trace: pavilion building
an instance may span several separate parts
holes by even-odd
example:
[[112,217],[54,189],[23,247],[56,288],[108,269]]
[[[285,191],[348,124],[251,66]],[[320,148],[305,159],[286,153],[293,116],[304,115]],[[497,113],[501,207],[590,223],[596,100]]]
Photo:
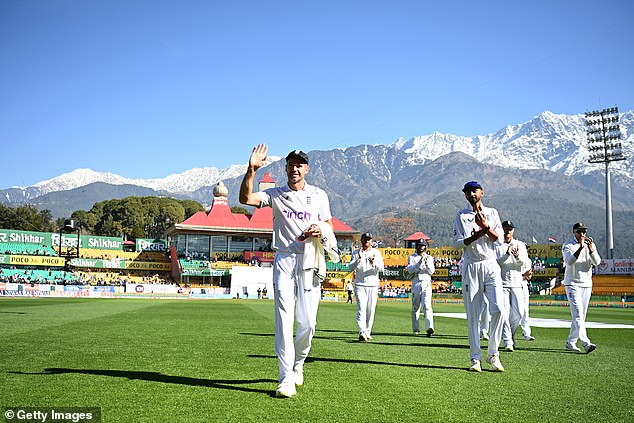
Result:
[[[197,212],[181,223],[171,226],[166,232],[172,259],[172,275],[175,280],[188,284],[226,286],[230,284],[231,266],[238,264],[254,264],[265,266],[272,262],[274,253],[271,247],[273,231],[273,213],[270,207],[255,208],[251,215],[232,212],[227,198],[228,190],[221,180],[214,188],[212,205],[208,212]],[[338,242],[339,249],[346,254],[351,252],[354,240],[359,238],[359,232],[337,219],[333,217],[334,232]],[[275,182],[267,171],[257,186],[260,191],[275,186]]]

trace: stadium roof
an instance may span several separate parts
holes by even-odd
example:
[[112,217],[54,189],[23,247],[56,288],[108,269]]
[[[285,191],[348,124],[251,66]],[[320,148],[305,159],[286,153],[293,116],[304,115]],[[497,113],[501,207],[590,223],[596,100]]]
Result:
[[[234,231],[250,233],[265,233],[272,232],[273,226],[273,215],[271,207],[256,208],[252,215],[233,213],[230,208],[227,198],[223,196],[215,196],[210,212],[197,212],[180,224],[175,225],[175,229],[187,229],[209,231],[209,230],[220,231]],[[343,222],[333,217],[332,221],[335,234],[344,234],[352,236],[359,233]],[[275,183],[268,171],[261,180],[259,184],[266,183]]]
[[403,240],[406,241],[416,241],[422,238],[428,241],[432,241],[430,237],[425,234],[421,232],[415,232]]

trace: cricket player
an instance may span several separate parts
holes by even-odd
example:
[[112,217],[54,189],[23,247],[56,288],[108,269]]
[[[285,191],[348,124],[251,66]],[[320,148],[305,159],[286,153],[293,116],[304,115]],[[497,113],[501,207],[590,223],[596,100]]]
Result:
[[479,319],[482,308],[483,297],[486,297],[489,303],[489,312],[491,316],[487,361],[492,367],[492,371],[503,372],[504,369],[499,359],[498,347],[501,341],[503,296],[500,268],[497,262],[496,247],[501,231],[501,224],[497,209],[483,206],[482,201],[485,192],[482,187],[477,181],[470,181],[465,184],[462,190],[470,206],[457,212],[454,222],[454,246],[463,249],[461,266],[463,293],[464,301],[467,317],[471,365],[469,371],[481,372],[481,364],[482,354],[479,333]]
[[416,253],[409,256],[406,270],[410,275],[414,275],[412,282],[412,307],[411,314],[413,335],[418,335],[420,332],[420,323],[421,305],[424,316],[426,336],[431,337],[434,332],[434,323],[432,305],[432,295],[431,276],[435,271],[434,259],[426,250],[428,245],[427,241],[422,238],[415,242]]
[[[273,241],[272,246],[275,251],[273,270],[273,277],[275,312],[275,351],[278,358],[279,370],[279,383],[276,393],[277,397],[293,397],[296,393],[296,387],[304,383],[303,366],[311,347],[312,338],[315,332],[317,313],[320,297],[320,286],[312,286],[304,280],[307,276],[303,269],[304,241],[307,237],[321,237],[322,233],[319,222],[326,222],[332,229],[332,218],[328,197],[323,190],[307,183],[304,178],[310,169],[308,156],[303,151],[295,150],[289,153],[286,158],[286,170],[288,181],[286,186],[270,188],[260,192],[252,192],[256,171],[266,164],[268,147],[263,143],[253,148],[247,169],[240,188],[240,203],[258,207],[268,206],[273,208]],[[297,332],[293,342],[293,329],[295,318],[297,322]]]
[[525,312],[525,305],[523,287],[526,283],[526,279],[531,273],[532,263],[528,255],[526,245],[524,242],[514,239],[514,232],[515,226],[511,221],[507,220],[502,223],[502,228],[504,232],[504,241],[497,248],[497,260],[500,266],[501,272],[504,298],[503,319],[503,330],[502,335],[506,351],[513,352],[515,347],[514,335]]
[[359,342],[365,342],[372,339],[371,335],[378,296],[379,280],[379,273],[384,271],[384,262],[380,251],[372,246],[372,234],[365,232],[361,237],[361,248],[353,252],[351,261],[349,264],[349,269],[354,272],[354,282],[355,292],[358,308],[356,319],[359,329]]
[[566,345],[566,350],[580,352],[576,344],[579,339],[586,353],[590,353],[596,349],[596,345],[591,342],[587,335],[585,321],[592,290],[592,266],[600,265],[601,259],[592,238],[587,235],[587,227],[581,222],[573,224],[573,239],[562,245],[562,253],[565,267],[564,284],[571,311],[572,321],[569,335]]

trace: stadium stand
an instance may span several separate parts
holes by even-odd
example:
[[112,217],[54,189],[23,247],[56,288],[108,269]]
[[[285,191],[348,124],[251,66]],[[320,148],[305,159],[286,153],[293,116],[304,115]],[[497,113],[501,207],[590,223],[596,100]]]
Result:
[[78,280],[77,276],[71,273],[57,270],[27,269],[12,269],[2,268],[0,271],[0,280],[6,281],[30,283],[51,283],[74,282]]
[[55,250],[51,246],[33,244],[25,243],[6,242],[4,243],[0,243],[0,252],[11,255],[29,255],[52,256],[56,256],[57,254]]
[[136,252],[119,250],[88,248],[82,248],[79,255],[83,258],[106,259],[106,260],[119,259],[139,261],[150,262],[168,262],[164,254],[159,252]]
[[[592,295],[610,295],[615,296],[630,295],[634,295],[634,276],[630,275],[593,275],[593,282]],[[565,285],[561,285],[553,289],[552,293],[555,295],[565,295]]]

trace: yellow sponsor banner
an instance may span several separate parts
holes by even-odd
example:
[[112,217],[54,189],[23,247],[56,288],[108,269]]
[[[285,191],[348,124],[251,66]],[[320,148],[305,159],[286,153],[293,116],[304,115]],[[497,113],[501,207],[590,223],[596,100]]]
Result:
[[[413,249],[399,248],[379,248],[383,256],[384,262],[386,266],[406,266],[409,255],[414,254],[415,250]],[[462,249],[451,247],[436,247],[432,248],[428,248],[427,252],[433,257],[438,258],[453,258],[460,260],[462,253]]]
[[428,249],[428,253],[432,256],[438,258],[444,258],[461,259],[463,249],[452,247],[443,246],[445,247],[436,247]]
[[171,271],[171,263],[162,262],[147,262],[125,261],[125,268],[140,270],[165,271]]
[[407,260],[407,257],[415,252],[415,250],[413,249],[399,248],[379,248],[380,253],[381,252],[384,259],[391,257],[405,257],[405,260]]
[[328,271],[327,273],[326,271],[326,280],[332,280],[351,281],[353,278],[353,272]]
[[[406,266],[409,255],[413,254],[416,251],[413,249],[399,248],[379,248],[383,257],[385,266],[393,267],[402,266]],[[552,258],[562,258],[561,244],[534,244],[532,245],[527,245],[527,249],[529,257]],[[461,260],[463,249],[449,246],[438,247],[428,248],[427,251],[432,257],[439,258],[448,258]]]
[[414,249],[396,248],[379,248],[383,258],[385,266],[391,267],[402,266],[406,266],[409,255],[413,254],[415,251]]
[[532,245],[527,245],[527,249],[529,257],[534,258],[534,257],[547,258],[562,258],[562,244],[534,244]]
[[436,268],[434,273],[433,273],[432,277],[448,277],[449,275],[449,269],[447,268]]
[[537,271],[533,270],[533,277],[538,278],[544,277],[548,277],[552,278],[557,276],[557,273],[558,269],[556,268],[546,268],[541,271]]
[[65,259],[58,257],[32,256],[14,255],[10,256],[10,264],[14,265],[35,266],[42,266],[63,267],[65,263]]

